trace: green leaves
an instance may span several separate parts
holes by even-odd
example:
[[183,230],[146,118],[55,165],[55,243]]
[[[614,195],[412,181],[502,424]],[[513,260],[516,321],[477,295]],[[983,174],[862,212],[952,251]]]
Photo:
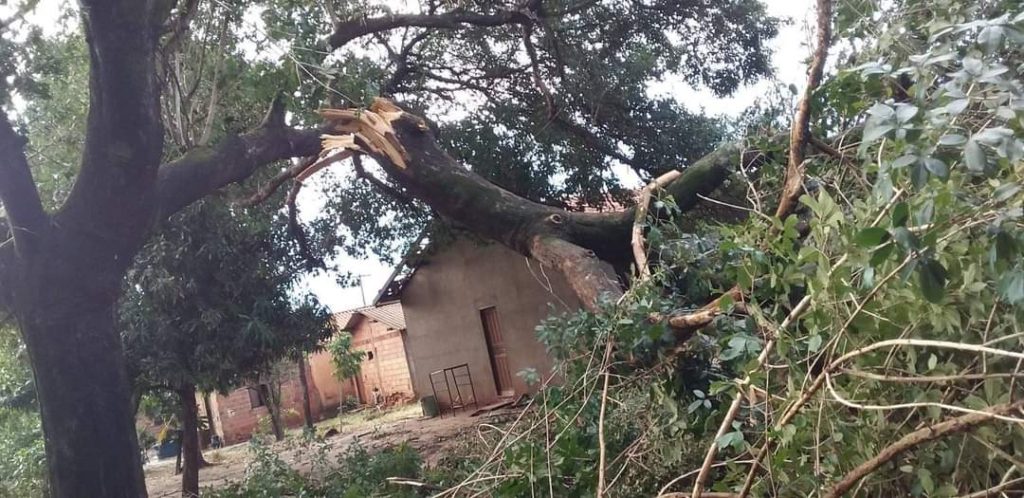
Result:
[[937,261],[933,259],[927,259],[917,263],[918,280],[922,294],[929,302],[936,303],[941,302],[945,292],[947,273],[946,269]]
[[915,250],[919,248],[919,241],[916,235],[906,228],[907,227],[896,227],[893,231],[893,235],[898,244],[904,249],[910,251]]
[[1021,191],[1021,186],[1016,183],[1007,183],[999,186],[993,192],[993,199],[997,202],[1004,202],[1010,199]]
[[890,236],[889,232],[885,229],[880,227],[869,227],[858,232],[854,240],[856,244],[862,247],[869,248],[874,247],[888,240]]
[[907,124],[913,117],[917,115],[919,108],[915,105],[904,103],[900,103],[896,105],[895,112],[896,121],[900,124]]
[[950,101],[945,107],[946,112],[954,116],[961,114],[967,108],[969,104],[969,100],[965,98],[963,98]]
[[891,223],[893,227],[904,227],[909,217],[909,205],[905,202],[899,202],[893,206],[891,217]]
[[951,146],[961,146],[967,142],[967,138],[965,136],[958,134],[948,134],[940,137],[938,141],[938,145]]
[[932,157],[928,157],[923,160],[924,167],[932,174],[941,179],[947,179],[949,174],[949,169],[945,162],[939,159]]
[[877,103],[868,110],[869,117],[865,125],[863,136],[863,142],[868,143],[876,141],[888,133],[896,128],[895,118],[897,113],[893,108],[881,103]]
[[1012,271],[1006,272],[999,281],[998,289],[1001,295],[1007,302],[1013,305],[1018,305],[1024,303],[1024,269],[1018,264]]
[[361,363],[366,355],[365,351],[353,349],[352,336],[349,332],[342,331],[335,334],[328,344],[327,349],[331,356],[331,361],[335,368],[335,375],[340,381],[354,377],[360,373],[361,369]]
[[738,423],[734,423],[734,427],[736,430],[726,433],[719,437],[716,442],[720,450],[723,450],[731,447],[738,451],[744,449],[745,438],[743,432],[741,431]]
[[964,162],[968,170],[972,173],[979,175],[984,174],[987,168],[987,160],[985,152],[977,141],[978,140],[969,140],[964,148]]

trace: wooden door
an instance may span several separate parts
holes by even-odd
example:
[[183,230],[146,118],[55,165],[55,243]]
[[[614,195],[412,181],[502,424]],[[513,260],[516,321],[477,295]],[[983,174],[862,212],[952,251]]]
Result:
[[490,307],[480,310],[480,314],[491,363],[497,393],[501,396],[509,396],[514,394],[507,350],[504,343],[502,331],[498,317],[496,307]]
[[353,377],[354,387],[357,398],[360,404],[366,404],[368,399],[369,399],[365,391],[365,384],[363,380],[363,373],[361,372]]

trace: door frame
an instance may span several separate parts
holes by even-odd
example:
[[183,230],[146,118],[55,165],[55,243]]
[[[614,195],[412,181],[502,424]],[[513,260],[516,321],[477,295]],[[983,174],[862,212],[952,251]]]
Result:
[[[512,374],[507,362],[510,358],[507,343],[498,312],[497,306],[492,305],[483,307],[478,309],[478,315],[487,352],[488,362],[490,366],[496,393],[498,397],[513,396],[516,390],[512,384]],[[494,348],[490,337],[488,333],[488,327],[485,318],[485,311],[492,310],[497,324],[497,332],[501,336],[503,349],[506,360],[506,374],[508,378],[508,385],[502,385],[499,368],[495,360]]]

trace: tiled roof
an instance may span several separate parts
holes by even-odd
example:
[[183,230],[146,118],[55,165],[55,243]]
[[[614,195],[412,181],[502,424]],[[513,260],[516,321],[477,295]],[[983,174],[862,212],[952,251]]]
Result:
[[388,303],[377,306],[366,306],[337,313],[334,316],[335,321],[344,331],[354,326],[353,320],[358,314],[384,324],[393,329],[402,330],[406,328],[403,310],[399,302]]

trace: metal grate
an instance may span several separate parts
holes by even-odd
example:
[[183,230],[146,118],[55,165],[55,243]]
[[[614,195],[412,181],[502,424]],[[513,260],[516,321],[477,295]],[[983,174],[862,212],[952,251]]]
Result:
[[454,416],[458,410],[464,410],[471,406],[479,408],[476,397],[475,389],[468,364],[462,364],[435,371],[429,374],[432,392],[437,403],[439,416],[443,418],[445,409],[439,396],[439,388],[443,388],[442,393],[446,394],[446,399],[449,412]]

